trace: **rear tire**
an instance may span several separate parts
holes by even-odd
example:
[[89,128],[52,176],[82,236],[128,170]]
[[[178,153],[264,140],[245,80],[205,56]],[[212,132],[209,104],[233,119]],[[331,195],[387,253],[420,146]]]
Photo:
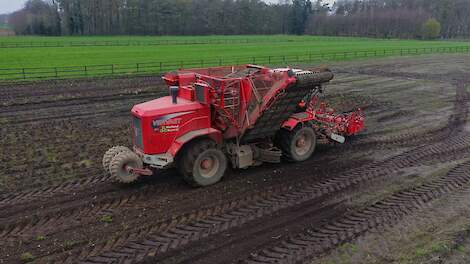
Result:
[[139,168],[143,168],[143,162],[138,155],[131,151],[124,151],[116,155],[112,160],[110,164],[109,170],[112,178],[118,182],[123,183],[131,183],[137,180],[140,175],[128,172],[126,167]]
[[128,148],[123,146],[115,146],[111,148],[103,155],[102,165],[107,175],[110,175],[110,169],[109,171],[110,164],[113,158],[118,154],[122,152],[129,151],[129,152],[132,151]]
[[227,160],[225,155],[221,150],[217,148],[215,143],[211,140],[200,140],[190,144],[184,151],[182,158],[181,156],[180,164],[178,164],[179,170],[183,175],[184,180],[189,184],[196,187],[199,187],[212,185],[220,181],[224,175],[227,168]]
[[307,126],[303,127],[299,126],[294,129],[290,131],[283,129],[279,131],[278,138],[278,144],[282,151],[284,156],[288,161],[297,162],[301,162],[306,160],[310,158],[313,154],[315,150],[316,144],[316,138],[315,131],[310,127]]

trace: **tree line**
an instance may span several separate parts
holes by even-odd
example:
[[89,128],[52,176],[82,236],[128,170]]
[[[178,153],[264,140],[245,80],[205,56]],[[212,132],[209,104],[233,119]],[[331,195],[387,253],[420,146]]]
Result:
[[304,34],[310,8],[310,1],[306,0],[283,1],[277,4],[268,4],[261,0],[29,0],[23,9],[11,14],[9,20],[15,30],[19,34],[62,35],[196,35],[219,34],[231,35],[246,34]]
[[225,35],[254,34],[308,34],[338,36],[360,36],[390,38],[453,38],[470,36],[470,0],[339,0],[333,5],[326,4],[321,0],[280,0],[274,4],[259,0],[28,0],[24,8],[8,16],[8,22],[18,34],[51,35],[206,35],[210,34]]
[[470,0],[357,0],[353,1],[349,0],[338,0],[335,5],[332,14],[324,13],[311,17],[306,32],[310,34],[352,36],[363,36],[389,38],[433,38],[437,37],[450,38],[470,37]]

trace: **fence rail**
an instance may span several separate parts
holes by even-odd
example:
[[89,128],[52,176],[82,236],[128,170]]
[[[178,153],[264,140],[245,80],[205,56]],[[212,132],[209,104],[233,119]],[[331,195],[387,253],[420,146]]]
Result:
[[37,80],[46,79],[63,79],[93,77],[135,75],[141,75],[158,74],[182,68],[188,68],[211,67],[227,65],[252,64],[274,65],[294,63],[306,63],[328,61],[346,60],[359,58],[415,55],[424,54],[447,53],[466,53],[470,52],[470,46],[456,46],[454,47],[414,48],[402,49],[367,50],[323,53],[307,53],[297,54],[249,57],[245,57],[209,58],[197,60],[152,62],[127,64],[92,65],[80,66],[58,67],[18,68],[0,68],[0,82]]
[[[183,39],[139,40],[106,40],[84,41],[26,41],[11,42],[9,41],[0,42],[0,48],[42,48],[65,47],[87,47],[98,46],[96,47],[105,46],[150,46],[173,45],[187,45],[230,44],[270,43],[295,42],[312,42],[320,39],[312,36],[311,38],[284,38],[274,39],[270,38],[238,39]],[[343,37],[322,37],[321,40],[341,41],[342,40],[349,41]]]

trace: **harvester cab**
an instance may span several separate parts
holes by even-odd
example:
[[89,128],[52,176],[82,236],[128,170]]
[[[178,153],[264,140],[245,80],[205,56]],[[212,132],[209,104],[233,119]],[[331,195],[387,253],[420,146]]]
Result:
[[132,108],[133,150],[122,146],[114,147],[107,151],[103,158],[103,166],[106,172],[119,182],[129,183],[136,181],[141,175],[152,175],[154,169],[164,169],[176,166],[179,172],[187,182],[195,186],[205,186],[213,184],[221,180],[229,164],[235,168],[245,168],[263,163],[280,163],[282,157],[286,160],[297,162],[306,160],[312,156],[318,140],[344,142],[346,136],[355,135],[364,128],[364,117],[360,110],[347,114],[337,114],[324,104],[319,102],[318,95],[322,90],[322,85],[333,79],[333,73],[327,69],[302,70],[287,68],[273,69],[255,65],[236,66],[183,70],[166,74],[163,78],[169,89],[170,95],[137,105]]

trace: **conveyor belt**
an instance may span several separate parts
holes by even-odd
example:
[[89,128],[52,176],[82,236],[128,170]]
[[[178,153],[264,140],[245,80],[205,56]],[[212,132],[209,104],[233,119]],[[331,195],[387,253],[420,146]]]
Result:
[[262,138],[274,136],[280,128],[283,122],[288,119],[291,115],[295,113],[298,108],[298,103],[314,89],[316,89],[323,83],[327,82],[333,78],[333,74],[330,72],[325,72],[323,73],[315,73],[298,75],[296,84],[290,86],[285,89],[285,94],[278,99],[273,105],[266,110],[261,115],[256,122],[255,126],[244,134],[241,139],[241,143],[247,143]]

